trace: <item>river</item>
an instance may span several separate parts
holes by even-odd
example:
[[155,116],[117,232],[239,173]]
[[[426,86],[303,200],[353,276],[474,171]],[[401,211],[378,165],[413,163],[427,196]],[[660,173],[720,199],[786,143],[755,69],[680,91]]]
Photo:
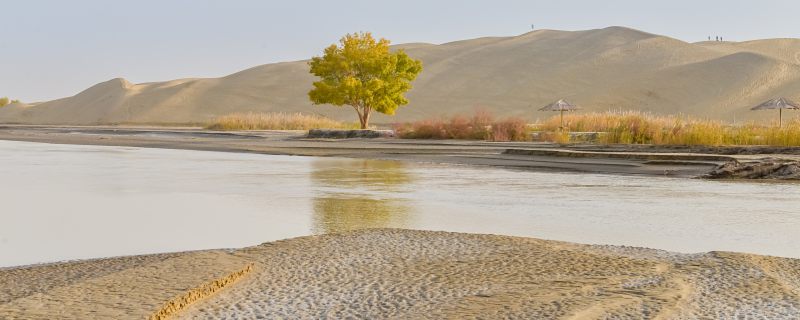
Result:
[[216,248],[237,248],[291,237],[364,228],[386,227],[511,235],[594,244],[640,246],[681,252],[734,251],[800,258],[800,184],[711,181],[653,177],[520,171],[496,168],[357,159],[286,156],[122,147],[66,145],[0,141],[0,267],[66,260]]

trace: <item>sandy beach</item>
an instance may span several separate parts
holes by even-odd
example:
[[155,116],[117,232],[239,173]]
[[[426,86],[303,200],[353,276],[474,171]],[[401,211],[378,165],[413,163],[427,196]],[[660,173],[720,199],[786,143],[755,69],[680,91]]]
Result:
[[750,160],[768,157],[796,160],[800,159],[800,148],[752,147],[655,146],[641,145],[613,145],[579,144],[567,146],[549,143],[521,142],[495,142],[451,140],[363,139],[307,139],[303,131],[246,131],[226,132],[212,131],[195,128],[80,126],[39,126],[5,125],[0,127],[0,140],[6,140],[68,144],[123,146],[286,155],[321,156],[394,160],[500,167],[526,170],[662,176],[694,178],[707,173],[717,166],[731,159]]
[[637,319],[750,318],[787,319],[800,317],[800,260],[724,252],[684,254],[641,248],[588,245],[505,236],[391,229],[370,229],[352,232],[295,238],[236,250],[217,250],[92,260],[0,269],[0,279],[4,285],[0,299],[0,317],[7,319],[79,319],[88,316],[96,318],[137,319],[152,316],[177,297],[252,265],[252,270],[214,293],[199,296],[184,307],[174,309],[171,315],[174,319],[371,318],[476,318],[586,319],[611,318]]

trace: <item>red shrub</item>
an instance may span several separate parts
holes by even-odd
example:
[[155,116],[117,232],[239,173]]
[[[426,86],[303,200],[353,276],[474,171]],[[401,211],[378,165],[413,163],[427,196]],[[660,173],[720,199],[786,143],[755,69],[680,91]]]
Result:
[[449,123],[445,125],[445,130],[447,134],[447,138],[454,139],[470,139],[471,137],[473,128],[469,119],[463,116],[454,116]]
[[526,141],[530,140],[530,136],[528,132],[527,123],[525,120],[517,117],[518,118],[510,118],[493,123],[492,126],[491,140],[496,141]]
[[453,139],[476,140],[513,141],[525,141],[529,140],[526,122],[520,118],[511,118],[495,123],[493,116],[486,110],[477,110],[471,118],[461,115],[454,116],[448,121],[441,119],[432,119],[406,123],[395,124],[394,128],[398,137],[409,139]]

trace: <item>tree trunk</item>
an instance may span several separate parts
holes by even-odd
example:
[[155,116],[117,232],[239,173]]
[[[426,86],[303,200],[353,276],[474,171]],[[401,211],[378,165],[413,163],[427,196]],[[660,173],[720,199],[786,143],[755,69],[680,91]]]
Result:
[[359,114],[360,128],[362,129],[366,129],[367,123],[366,125],[366,121],[363,115]]
[[366,112],[362,113],[362,112],[359,105],[353,104],[352,106],[357,113],[360,124],[361,129],[365,129],[367,125],[367,121]]
[[363,118],[361,122],[361,129],[367,129],[368,127],[369,120],[370,116],[370,112],[371,110],[369,107],[365,107],[363,115]]

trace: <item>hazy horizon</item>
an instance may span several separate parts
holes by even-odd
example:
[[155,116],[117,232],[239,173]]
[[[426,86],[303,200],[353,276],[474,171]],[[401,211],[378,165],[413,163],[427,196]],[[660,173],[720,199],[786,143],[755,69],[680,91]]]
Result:
[[444,1],[433,3],[416,0],[405,1],[400,8],[363,1],[296,3],[270,3],[252,0],[229,2],[175,0],[114,3],[96,0],[69,2],[41,1],[7,4],[4,8],[8,14],[1,32],[3,57],[0,61],[4,76],[0,78],[0,95],[31,102],[70,96],[96,83],[120,76],[136,83],[194,77],[218,77],[266,63],[307,59],[348,32],[369,31],[396,44],[414,42],[442,43],[487,36],[513,36],[531,31],[531,23],[538,29],[579,30],[623,26],[692,42],[703,41],[721,35],[725,40],[738,41],[769,38],[795,38],[800,22],[792,16],[800,7],[800,3],[781,1],[755,3],[727,1],[675,1],[655,3],[624,0],[599,3],[575,0],[556,3],[539,1],[504,1],[488,3]]

